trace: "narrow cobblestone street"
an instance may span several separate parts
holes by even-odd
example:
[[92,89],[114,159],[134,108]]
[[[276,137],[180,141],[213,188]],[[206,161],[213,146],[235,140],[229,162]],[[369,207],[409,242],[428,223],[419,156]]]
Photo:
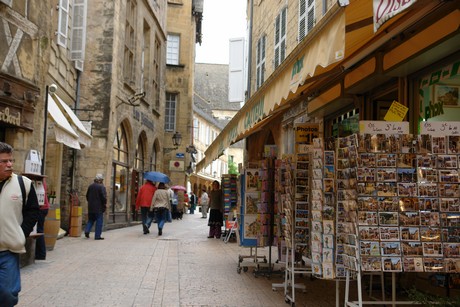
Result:
[[[163,236],[157,236],[156,224],[152,225],[150,234],[144,236],[140,225],[121,229],[111,230],[103,233],[104,241],[93,240],[93,232],[90,239],[67,237],[58,240],[54,250],[48,252],[46,261],[38,261],[22,269],[22,289],[18,306],[160,306],[286,306],[283,287],[272,291],[272,283],[282,283],[285,275],[255,276],[252,266],[238,275],[238,256],[249,254],[249,249],[240,247],[234,242],[225,243],[221,240],[207,238],[207,221],[198,214],[185,215],[183,220],[166,224]],[[296,306],[335,306],[335,281],[313,280],[305,276],[296,279],[306,284],[306,292],[296,291]],[[259,253],[267,253],[268,248],[258,249]],[[343,297],[343,283],[341,283]],[[272,257],[274,263],[276,258]]]

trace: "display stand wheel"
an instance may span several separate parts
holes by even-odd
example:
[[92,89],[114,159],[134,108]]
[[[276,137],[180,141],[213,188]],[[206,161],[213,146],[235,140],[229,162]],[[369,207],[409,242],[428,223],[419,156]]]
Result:
[[240,274],[242,269],[241,267],[237,267],[237,273]]
[[246,272],[248,271],[248,267],[246,265],[244,268],[243,266],[243,271]]

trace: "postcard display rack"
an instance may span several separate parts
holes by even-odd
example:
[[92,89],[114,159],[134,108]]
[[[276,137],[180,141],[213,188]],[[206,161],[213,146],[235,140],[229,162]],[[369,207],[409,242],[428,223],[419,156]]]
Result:
[[234,226],[235,224],[231,222],[236,218],[236,212],[233,211],[236,210],[238,194],[237,191],[237,183],[238,179],[236,174],[223,174],[222,177],[222,187],[224,203],[224,224],[225,226],[224,241],[228,242],[228,240],[234,230]]
[[[350,188],[356,190],[356,202],[352,200],[354,193],[342,193],[343,198],[350,197],[341,203],[341,197],[338,193],[338,211],[343,210],[343,214],[348,220],[341,228],[342,234],[337,233],[343,240],[343,252],[341,256],[346,273],[346,285],[345,302],[348,307],[370,303],[362,301],[360,280],[362,272],[392,272],[392,304],[396,303],[395,290],[395,272],[427,272],[460,273],[460,182],[459,177],[460,155],[460,122],[422,123],[420,136],[407,134],[408,127],[401,123],[385,130],[385,124],[373,122],[362,123],[365,132],[339,141],[337,157],[337,179],[346,173],[341,174],[339,165],[346,166],[351,170],[356,162],[356,181],[350,171],[346,175],[353,180],[347,183]],[[350,272],[356,272],[358,283],[358,302],[349,302],[348,297]]]
[[[246,247],[250,247],[250,255],[239,255],[239,260],[237,272],[240,273],[242,267],[245,272],[251,266],[256,268],[254,274],[256,275],[258,271],[262,272],[260,266],[262,263],[267,264],[267,260],[266,256],[259,256],[257,253],[257,248],[269,246],[271,240],[273,228],[271,223],[273,222],[270,212],[272,211],[272,202],[269,185],[270,180],[269,175],[269,159],[262,160],[257,163],[253,162],[249,166],[244,172],[241,182],[241,196],[242,200],[240,206],[238,224],[240,234],[239,239],[240,246]],[[244,259],[250,259],[250,261],[244,261]],[[271,260],[271,253],[268,258]],[[272,265],[270,260],[269,266]]]

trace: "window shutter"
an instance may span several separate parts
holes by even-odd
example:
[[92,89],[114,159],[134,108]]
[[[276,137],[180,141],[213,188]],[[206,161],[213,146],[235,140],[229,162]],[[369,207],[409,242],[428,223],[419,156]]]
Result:
[[14,0],[0,0],[0,3],[3,3],[11,7],[12,7],[12,1]]
[[73,12],[72,25],[72,31],[71,54],[71,60],[83,60],[85,51],[86,29],[86,16],[87,0],[74,0]]
[[67,48],[68,26],[68,18],[69,4],[69,0],[60,0],[59,5],[59,11],[57,41],[58,45],[60,45],[65,48]]

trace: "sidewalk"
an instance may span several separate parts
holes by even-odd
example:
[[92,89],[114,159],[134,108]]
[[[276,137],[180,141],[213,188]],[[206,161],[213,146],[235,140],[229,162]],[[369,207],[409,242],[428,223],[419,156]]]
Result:
[[[272,291],[272,283],[282,283],[285,275],[255,276],[251,267],[245,272],[237,273],[238,255],[248,255],[249,249],[240,247],[235,243],[225,243],[221,240],[207,238],[207,220],[200,218],[201,214],[197,213],[193,215],[185,214],[183,220],[166,223],[162,237],[157,236],[156,224],[152,225],[150,234],[143,235],[141,225],[103,232],[104,241],[95,241],[93,232],[90,239],[67,237],[58,240],[53,251],[49,251],[45,261],[37,261],[21,270],[22,288],[18,306],[147,306],[289,306],[285,301],[283,287]],[[306,284],[305,294],[300,290],[296,291],[296,306],[336,306],[335,281],[315,280],[306,276],[296,278],[297,282]],[[344,283],[340,282],[341,292],[340,305],[343,305],[343,295]],[[268,248],[257,250],[261,253],[267,253]],[[272,256],[272,263],[277,259]]]

